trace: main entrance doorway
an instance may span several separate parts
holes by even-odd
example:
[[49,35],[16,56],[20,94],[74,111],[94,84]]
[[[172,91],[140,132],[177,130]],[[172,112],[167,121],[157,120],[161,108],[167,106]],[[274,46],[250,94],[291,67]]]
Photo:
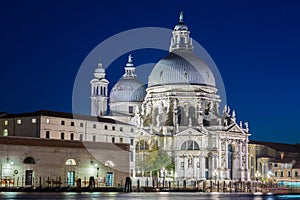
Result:
[[113,172],[107,172],[106,177],[106,186],[113,186]]
[[33,170],[26,170],[25,173],[25,185],[28,186],[32,186],[33,178]]
[[75,171],[68,171],[67,176],[67,182],[68,186],[74,186],[75,184]]

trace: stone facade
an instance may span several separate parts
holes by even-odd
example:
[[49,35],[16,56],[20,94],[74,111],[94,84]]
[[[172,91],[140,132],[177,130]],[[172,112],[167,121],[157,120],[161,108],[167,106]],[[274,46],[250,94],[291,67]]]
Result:
[[250,141],[249,148],[249,167],[251,172],[250,175],[252,180],[256,180],[261,181],[265,183],[277,183],[296,182],[300,182],[300,178],[299,174],[300,170],[300,148],[299,144],[289,144],[266,142]]
[[92,142],[68,141],[23,138],[15,137],[0,137],[0,144],[1,182],[1,186],[44,186],[75,186],[76,180],[81,179],[81,187],[88,186],[90,176],[94,177],[97,186],[116,186],[121,185],[129,174],[129,166],[130,146],[126,144],[119,144]]
[[[189,182],[212,179],[225,180],[250,180],[248,165],[248,144],[249,130],[248,123],[242,124],[237,124],[235,111],[226,106],[220,113],[220,105],[221,99],[217,92],[216,82],[213,74],[208,65],[194,54],[192,40],[187,26],[183,22],[183,15],[174,29],[171,41],[169,54],[156,64],[148,78],[148,86],[143,93],[143,87],[137,83],[131,56],[129,56],[128,62],[125,67],[125,74],[122,78],[113,88],[110,101],[112,118],[122,120],[126,123],[131,123],[137,127],[135,134],[136,142],[135,152],[136,168],[133,176],[137,178],[163,178],[168,177],[171,181],[184,180]],[[122,118],[117,114],[122,113]]]
[[[63,140],[100,142],[115,143],[122,143],[130,145],[130,152],[134,157],[135,151],[135,127],[112,119],[106,118],[72,114],[73,113],[66,113],[42,110],[30,113],[7,114],[0,118],[0,128],[3,136],[31,137],[48,139]],[[130,170],[131,172],[135,170],[135,159],[130,159]]]

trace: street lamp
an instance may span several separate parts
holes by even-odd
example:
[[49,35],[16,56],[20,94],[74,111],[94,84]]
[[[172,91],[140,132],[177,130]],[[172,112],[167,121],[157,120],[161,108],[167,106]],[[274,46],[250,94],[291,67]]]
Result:
[[213,171],[213,175],[215,180],[215,186],[216,184],[217,174],[217,170],[216,169]]
[[268,175],[268,181],[270,186],[274,185],[273,184],[273,176],[274,176],[271,170],[270,172],[269,170]]
[[161,170],[161,178],[163,178],[163,189],[165,185],[165,177],[166,169],[163,167]]
[[257,170],[255,174],[256,180],[256,191],[257,193],[258,185],[258,180],[260,176],[260,172],[258,171]]

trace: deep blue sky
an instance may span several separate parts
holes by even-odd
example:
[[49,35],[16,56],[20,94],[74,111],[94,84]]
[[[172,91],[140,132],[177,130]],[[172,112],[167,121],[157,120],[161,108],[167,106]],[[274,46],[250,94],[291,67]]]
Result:
[[[247,1],[140,1],[97,1],[81,0],[39,1],[3,0],[0,4],[0,15],[1,29],[0,34],[1,88],[0,111],[15,113],[45,109],[72,112],[72,90],[77,71],[87,54],[96,46],[104,40],[113,35],[126,30],[134,28],[151,26],[156,27],[173,28],[177,21],[179,12],[183,10],[185,14],[185,21],[191,31],[191,36],[205,48],[214,60],[222,75],[227,93],[227,103],[236,110],[238,119],[249,122],[252,135],[250,139],[291,143],[300,142],[299,120],[300,50],[300,4],[297,0]],[[151,55],[135,57],[136,65],[146,62],[157,61],[157,55],[151,60]],[[118,66],[117,70],[123,71],[123,66]]]

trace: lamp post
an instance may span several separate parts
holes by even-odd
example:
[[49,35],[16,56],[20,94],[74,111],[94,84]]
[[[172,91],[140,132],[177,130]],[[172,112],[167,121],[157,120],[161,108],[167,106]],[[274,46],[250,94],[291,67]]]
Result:
[[258,180],[260,176],[260,172],[258,171],[257,170],[255,174],[256,180],[256,191],[257,193],[258,185]]
[[274,176],[271,170],[270,172],[269,170],[268,174],[268,178],[269,186],[272,187],[273,183],[273,176]]
[[166,169],[163,167],[161,170],[161,178],[163,179],[162,184],[163,182],[163,189],[165,185],[165,179]]
[[216,184],[217,174],[217,170],[216,169],[213,171],[213,175],[215,180],[215,186]]

